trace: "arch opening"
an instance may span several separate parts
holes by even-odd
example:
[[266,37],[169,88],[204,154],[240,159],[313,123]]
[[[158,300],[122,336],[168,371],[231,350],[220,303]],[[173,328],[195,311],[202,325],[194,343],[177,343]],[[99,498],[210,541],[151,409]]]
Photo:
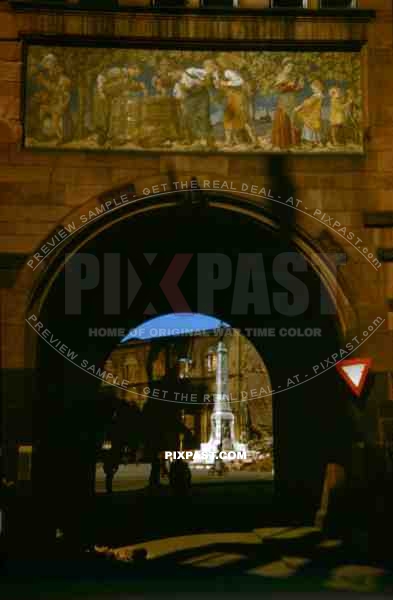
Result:
[[[128,333],[112,351],[105,362],[105,378],[101,386],[102,400],[107,406],[107,427],[102,440],[101,452],[97,455],[96,491],[136,489],[153,482],[150,470],[153,452],[160,457],[160,469],[155,476],[155,485],[169,482],[169,465],[176,460],[176,450],[186,451],[194,482],[205,482],[223,466],[221,476],[236,482],[235,473],[242,470],[241,481],[248,472],[251,479],[266,479],[273,473],[273,430],[271,384],[267,370],[262,358],[246,337],[226,323],[205,315],[189,313],[172,313],[150,320]],[[216,461],[220,446],[225,454],[225,466]],[[111,385],[111,381],[127,381],[126,389]]]
[[[125,335],[124,328],[133,329],[146,323],[151,317],[176,312],[201,312],[228,323],[242,334],[263,358],[273,393],[272,411],[274,448],[275,489],[291,511],[300,508],[310,514],[314,513],[319,501],[325,465],[330,460],[343,461],[350,442],[348,426],[334,372],[320,366],[340,347],[341,333],[340,320],[317,270],[307,267],[294,273],[308,293],[308,304],[300,314],[284,314],[276,300],[283,291],[283,280],[274,276],[277,257],[286,252],[298,258],[302,253],[292,240],[284,250],[275,227],[267,227],[248,213],[232,212],[216,205],[207,207],[166,205],[149,212],[125,217],[78,243],[78,252],[93,257],[100,275],[96,285],[79,292],[80,311],[67,311],[67,267],[57,273],[41,307],[40,319],[51,332],[77,355],[82,368],[77,368],[74,361],[66,360],[45,341],[39,338],[37,365],[47,365],[38,382],[39,391],[35,404],[36,426],[34,436],[39,445],[35,469],[35,480],[39,489],[48,489],[47,472],[69,472],[73,463],[74,492],[64,488],[61,480],[57,482],[57,493],[66,499],[73,494],[90,497],[94,492],[97,434],[102,424],[97,398],[102,382],[95,369],[103,369],[109,354]],[[207,300],[202,278],[209,260],[213,281],[225,276]],[[262,257],[264,275],[258,280],[252,266],[256,255]],[[296,376],[310,374],[310,380],[297,386]],[[115,331],[113,336],[100,336],[99,329]],[[278,263],[287,277],[295,275]],[[311,377],[319,364],[320,377]],[[262,296],[254,293],[258,290],[264,290]],[[53,495],[52,479],[49,488]]]

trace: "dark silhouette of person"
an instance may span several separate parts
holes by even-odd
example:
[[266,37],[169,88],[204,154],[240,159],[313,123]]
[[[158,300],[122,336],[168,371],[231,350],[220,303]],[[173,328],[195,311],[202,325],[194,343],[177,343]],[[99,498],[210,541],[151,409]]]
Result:
[[115,446],[105,452],[103,462],[103,467],[105,475],[106,483],[106,490],[108,494],[111,494],[113,490],[113,480],[116,473],[119,467],[121,459],[121,448]]
[[217,447],[217,451],[214,466],[215,473],[221,476],[223,475],[224,471],[224,464],[223,460],[219,455],[219,454],[222,450],[222,443],[220,443]]
[[160,453],[158,449],[157,451],[153,452],[151,459],[151,467],[149,479],[149,487],[160,487],[161,464]]
[[167,464],[167,460],[165,457],[165,451],[161,451],[163,452],[160,452],[160,474],[161,478],[168,478],[169,476],[169,472]]
[[188,463],[182,459],[178,459],[171,462],[169,474],[169,479],[171,488],[174,495],[179,496],[184,496],[189,494],[191,486],[191,472]]

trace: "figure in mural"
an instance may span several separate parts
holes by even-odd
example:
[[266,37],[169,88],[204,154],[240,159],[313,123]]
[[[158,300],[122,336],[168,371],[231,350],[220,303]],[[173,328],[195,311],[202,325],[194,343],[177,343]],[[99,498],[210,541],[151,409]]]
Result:
[[152,78],[152,85],[155,91],[155,94],[159,96],[169,97],[172,96],[174,75],[171,70],[171,66],[168,60],[162,59],[160,62],[155,74]]
[[55,55],[50,53],[45,56],[38,67],[34,83],[35,91],[33,95],[32,102],[37,107],[38,115],[38,134],[47,139],[52,139],[59,145],[66,140],[70,135],[71,125],[68,110],[71,98],[71,81],[65,74],[62,66]]
[[362,144],[363,135],[361,130],[359,127],[359,123],[361,119],[361,109],[359,105],[355,100],[353,92],[350,88],[346,95],[346,107],[345,111],[346,117],[346,141],[351,142],[358,145]]
[[105,92],[105,87],[106,79],[104,73],[101,73],[97,76],[95,88],[93,95],[92,109],[93,117],[92,115],[93,126],[97,134],[97,142],[100,147],[105,144],[107,140],[109,121],[110,105],[110,101]]
[[322,117],[321,113],[322,109],[323,89],[323,84],[318,80],[314,80],[311,84],[312,95],[304,100],[302,104],[294,108],[294,114],[296,118],[296,122],[299,123],[302,128],[301,139],[309,143],[313,146],[321,144],[321,133]]
[[192,142],[192,134],[189,126],[187,110],[184,100],[187,92],[187,88],[183,86],[182,82],[184,74],[182,71],[175,71],[175,81],[172,92],[173,97],[175,104],[175,111],[177,116],[179,127],[179,141],[186,145],[190,145]]
[[65,75],[63,67],[59,64],[56,65],[56,82],[53,87],[52,117],[53,127],[57,141],[60,144],[68,139],[72,136],[71,127],[72,129],[71,118],[68,109],[70,104],[71,96],[71,80]]
[[205,60],[202,68],[198,67],[189,67],[184,71],[176,88],[176,97],[182,101],[183,109],[183,119],[187,123],[189,134],[191,138],[191,143],[197,143],[203,146],[214,147],[214,142],[211,122],[210,119],[210,90],[214,89],[218,83],[218,73],[217,66],[213,60]]
[[330,127],[330,141],[334,146],[343,145],[348,141],[356,141],[356,136],[353,135],[354,118],[353,117],[353,108],[354,100],[351,90],[347,91],[346,96],[339,87],[333,87],[329,89],[330,103],[329,121]]
[[250,114],[250,104],[245,81],[238,71],[229,69],[225,69],[222,76],[216,84],[217,87],[225,91],[226,101],[224,116],[225,145],[238,144],[242,142],[242,134],[247,141],[255,145],[256,139],[249,122]]
[[271,141],[273,146],[282,149],[286,149],[300,142],[298,131],[293,121],[293,112],[298,101],[298,93],[304,88],[304,80],[301,78],[296,78],[293,73],[294,65],[287,57],[282,61],[282,70],[278,75],[273,85],[273,89],[278,92],[279,95],[274,116],[272,127]]
[[126,131],[125,127],[126,123],[127,92],[126,77],[123,69],[119,67],[114,67],[108,70],[104,83],[104,93],[108,101],[108,122],[107,141],[111,146],[124,144],[126,140]]

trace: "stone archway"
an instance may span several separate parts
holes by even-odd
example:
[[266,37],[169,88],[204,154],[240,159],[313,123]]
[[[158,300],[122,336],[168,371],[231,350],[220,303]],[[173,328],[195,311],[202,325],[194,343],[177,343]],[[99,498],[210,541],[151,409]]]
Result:
[[[92,488],[91,460],[93,431],[89,431],[89,413],[97,386],[96,381],[71,364],[58,361],[58,354],[41,341],[26,323],[25,348],[25,365],[32,367],[33,381],[28,384],[36,391],[34,408],[41,407],[34,420],[41,424],[32,435],[40,448],[43,461],[35,474],[36,488],[41,495],[42,485],[49,494],[47,474],[54,471],[58,462],[67,469],[67,463],[77,464],[79,456],[85,456],[79,463],[80,468],[75,475],[79,495],[89,495]],[[332,371],[323,382],[330,381],[322,390],[314,382],[276,396],[274,413],[276,448],[276,473],[278,487],[284,496],[291,494],[301,503],[307,503],[314,509],[320,493],[324,465],[331,457],[326,454],[337,452],[329,441],[332,424],[337,418],[343,422],[343,439],[347,431]],[[156,234],[162,233],[159,223],[175,223],[188,218],[191,232],[197,222],[187,206],[179,210],[177,198],[169,195],[164,198],[144,197],[141,202],[121,207],[117,213],[95,219],[78,235],[71,236],[67,243],[51,256],[46,270],[35,277],[36,272],[26,268],[19,279],[17,287],[21,294],[31,285],[31,292],[24,295],[24,319],[35,313],[47,323],[54,323],[61,286],[59,284],[64,265],[64,251],[73,254],[83,249],[112,248],[115,240],[126,239],[125,228],[131,227],[137,237],[143,230],[147,237],[154,224]],[[209,251],[215,251],[220,244],[227,249],[233,248],[233,241],[238,244],[238,250],[251,252],[263,247],[267,239],[273,244],[278,227],[268,209],[268,205],[260,206],[239,194],[217,195],[209,197],[202,220],[213,236]],[[335,349],[347,330],[353,326],[345,295],[323,253],[316,252],[318,246],[300,224],[294,232],[292,243],[294,250],[306,258],[315,289],[320,289],[321,283],[330,296],[337,294],[337,315],[326,318],[325,324],[331,333],[328,342],[308,350],[303,362],[321,360]],[[284,352],[282,340],[269,340],[268,351],[263,353],[274,385],[280,385],[281,378],[296,374],[291,365],[299,360],[292,340],[287,339]],[[90,363],[101,365],[110,348],[106,340],[83,340],[75,326],[61,330],[75,335],[72,345],[80,352],[88,352]],[[68,441],[63,440],[68,450],[60,449],[57,435],[59,423],[68,423],[71,432],[69,442],[73,447],[70,459]],[[250,318],[226,319],[239,328],[258,328],[261,319],[254,315]],[[123,328],[127,314],[123,312],[105,320],[105,325]],[[219,303],[216,310],[220,318],[230,317],[230,308],[223,299]],[[227,229],[231,236],[226,240],[215,235],[211,222]],[[68,220],[102,203],[96,199],[68,216]],[[146,319],[141,306],[129,319],[130,326]],[[266,342],[252,333],[248,336],[258,350]],[[187,250],[188,238],[183,235],[183,248],[172,247],[172,252]],[[156,247],[160,253],[167,242],[161,238]],[[191,251],[198,252],[198,239],[194,237]],[[338,460],[344,460],[345,449],[338,449]],[[92,315],[99,318],[103,315],[92,306]],[[80,427],[75,426],[76,414],[81,419]],[[251,234],[238,238],[238,230]],[[158,304],[157,312],[163,311],[165,304]],[[65,402],[56,403],[60,395]],[[329,406],[329,393],[333,401]],[[201,228],[204,236],[208,230]],[[264,325],[272,322],[264,319]],[[318,406],[313,400],[318,397]],[[155,251],[147,246],[147,251]]]
[[[177,199],[167,192],[162,196],[144,196],[144,190],[151,190],[155,186],[164,186],[171,190],[171,181],[168,175],[137,179],[131,183],[126,182],[115,188],[88,200],[70,211],[47,237],[43,239],[38,251],[49,241],[53,241],[53,236],[58,230],[101,206],[109,198],[128,193],[137,199],[137,203],[127,203],[117,214],[112,212],[109,219],[100,219],[96,222],[92,221],[84,224],[84,230],[78,238],[74,235],[69,248],[69,252],[76,251],[79,243],[96,235],[119,219],[132,217],[140,212],[154,211],[165,206],[175,206]],[[340,326],[343,333],[356,327],[357,317],[349,303],[347,286],[340,273],[336,274],[331,264],[324,262],[327,249],[320,239],[320,235],[325,229],[322,223],[297,214],[300,219],[293,234],[299,249],[318,272],[330,294],[336,297]],[[13,315],[22,323],[26,312],[39,304],[43,297],[42,290],[56,270],[60,257],[68,250],[66,242],[52,252],[39,268],[33,269],[26,264],[19,274],[12,291]],[[209,201],[210,206],[216,206],[215,197],[220,194],[220,208],[236,213],[246,214],[271,229],[277,228],[273,215],[269,199],[261,197],[256,199],[240,191],[227,191],[217,193],[214,191]],[[268,178],[248,177],[249,182],[259,187],[268,186]],[[185,181],[211,179],[211,176],[198,175],[198,178],[179,174],[177,179]],[[227,181],[218,174],[214,179],[218,188]],[[234,176],[232,180],[241,191],[243,179]],[[340,248],[340,244],[336,243],[336,248]]]
[[[92,198],[67,214],[54,230],[42,243],[41,248],[49,241],[53,241],[53,235],[59,229],[90,213],[95,213],[100,216],[99,208],[108,198],[115,197],[120,198],[124,192],[137,199],[117,207],[115,212],[111,210],[111,214],[87,222],[83,220],[83,231],[72,232],[72,238],[51,252],[46,260],[34,270],[26,265],[19,275],[13,291],[16,295],[23,296],[23,302],[18,303],[18,316],[40,307],[45,295],[44,291],[56,275],[63,262],[63,257],[66,252],[72,254],[85,244],[87,240],[92,239],[119,221],[144,213],[152,213],[163,208],[176,206],[178,199],[172,192],[156,195],[144,195],[144,190],[152,190],[154,186],[170,185],[168,178],[137,179],[135,183],[123,185],[97,197]],[[301,215],[293,234],[293,242],[320,277],[330,296],[335,299],[340,326],[343,336],[349,330],[356,329],[357,317],[348,299],[347,285],[327,256],[328,249],[320,241],[320,233],[325,230],[322,224]],[[219,208],[235,214],[246,215],[271,231],[277,230],[278,225],[271,209],[271,201],[267,198],[249,198],[246,192],[230,191],[222,193],[213,191],[209,198],[209,206]],[[233,178],[240,190],[242,180]],[[185,180],[197,179],[185,177]],[[216,181],[220,185],[220,176]],[[336,248],[341,249],[338,242]]]

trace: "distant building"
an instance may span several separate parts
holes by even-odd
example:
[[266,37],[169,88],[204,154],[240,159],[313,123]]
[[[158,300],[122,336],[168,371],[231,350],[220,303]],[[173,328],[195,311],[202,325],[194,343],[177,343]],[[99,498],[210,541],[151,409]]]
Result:
[[[179,394],[176,398],[182,411],[183,421],[192,434],[195,446],[208,441],[210,434],[210,426],[214,395],[216,391],[216,350],[220,332],[213,330],[196,335],[177,336],[148,340],[133,339],[121,344],[114,349],[105,365],[105,370],[120,378],[128,380],[131,392],[115,388],[118,397],[137,404],[142,409],[147,400],[146,388],[152,389],[153,383],[163,380],[171,368],[176,368],[178,382],[188,383],[184,394]],[[228,395],[235,418],[235,432],[237,440],[246,442],[252,439],[264,439],[272,437],[272,401],[269,375],[262,359],[252,344],[238,330],[228,329],[224,338],[228,353]]]

